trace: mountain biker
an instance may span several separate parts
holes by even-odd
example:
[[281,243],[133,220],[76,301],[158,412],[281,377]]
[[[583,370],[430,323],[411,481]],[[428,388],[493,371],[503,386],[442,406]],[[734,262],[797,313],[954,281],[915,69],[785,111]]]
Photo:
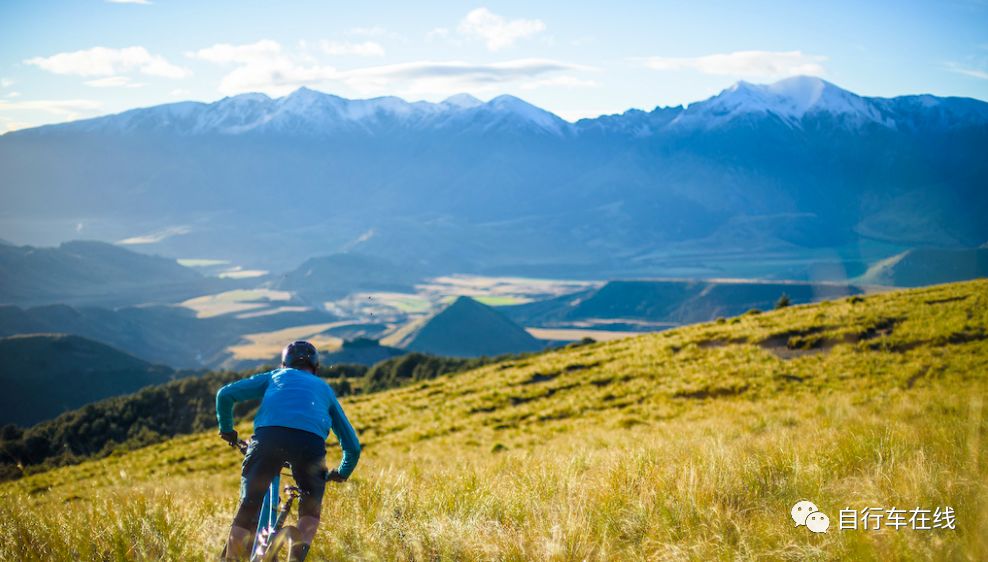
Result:
[[[217,391],[216,406],[220,437],[232,445],[238,444],[238,435],[233,426],[233,407],[235,402],[261,398],[260,407],[254,421],[254,433],[243,462],[240,501],[227,544],[227,559],[240,560],[246,558],[260,516],[259,512],[267,489],[286,461],[290,463],[294,480],[304,493],[300,499],[298,528],[302,539],[291,548],[290,560],[300,562],[304,560],[318,527],[322,500],[326,481],[345,481],[353,471],[358,461],[361,449],[356,434],[329,385],[315,375],[319,362],[317,350],[310,342],[296,341],[283,348],[281,368],[228,384]],[[325,442],[331,429],[337,437],[343,450],[340,466],[327,472]]]

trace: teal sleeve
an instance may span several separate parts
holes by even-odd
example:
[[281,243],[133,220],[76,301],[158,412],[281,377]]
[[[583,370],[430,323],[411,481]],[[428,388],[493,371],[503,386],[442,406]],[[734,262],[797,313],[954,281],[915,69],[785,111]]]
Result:
[[346,479],[354,470],[360,457],[361,447],[355,432],[334,394],[330,402],[330,413],[333,431],[340,443],[343,452],[341,462],[337,470]]
[[216,414],[220,432],[228,432],[233,430],[233,407],[236,402],[262,398],[271,378],[271,373],[262,373],[226,385],[219,389],[216,395]]

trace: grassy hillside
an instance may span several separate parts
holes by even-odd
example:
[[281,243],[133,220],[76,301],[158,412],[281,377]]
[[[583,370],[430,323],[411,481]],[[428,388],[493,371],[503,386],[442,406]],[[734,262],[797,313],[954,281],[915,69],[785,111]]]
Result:
[[[171,373],[177,380],[145,387],[134,393],[93,402],[28,428],[0,426],[0,481],[11,480],[64,465],[75,464],[161,442],[177,436],[205,431],[215,427],[215,394],[222,385],[274,366],[270,366],[238,372],[222,371],[205,372],[181,371]],[[381,361],[369,368],[358,364],[324,363],[318,374],[329,383],[340,397],[363,392],[378,392],[414,382],[433,379],[444,374],[465,371],[498,361],[522,356],[467,358],[437,357],[413,352]],[[36,390],[33,394],[13,394],[7,399],[0,398],[0,402],[16,413],[21,403],[31,404],[49,397]],[[237,403],[236,415],[252,415],[257,401]],[[51,386],[78,387],[64,381],[47,381]],[[104,376],[111,376],[117,372],[103,363]],[[18,383],[10,383],[7,390],[18,390]]]
[[42,420],[53,418],[61,413],[107,397],[130,393],[144,386],[164,383],[176,375],[169,367],[151,364],[101,343],[76,336],[61,334],[34,334],[6,337],[0,337],[0,383],[4,391],[0,394],[0,424],[32,425]]
[[[382,393],[353,397],[343,403],[366,448],[353,480],[329,489],[313,559],[368,560],[641,560],[782,559],[985,560],[988,553],[988,466],[985,395],[988,387],[988,281],[965,283],[801,306],[606,343],[570,348],[495,364]],[[236,503],[239,457],[209,432],[0,485],[0,560],[206,560],[216,553]],[[837,529],[840,508],[954,508],[957,529],[856,531]],[[829,533],[817,535],[793,524],[788,509],[798,500],[811,498],[832,521]]]

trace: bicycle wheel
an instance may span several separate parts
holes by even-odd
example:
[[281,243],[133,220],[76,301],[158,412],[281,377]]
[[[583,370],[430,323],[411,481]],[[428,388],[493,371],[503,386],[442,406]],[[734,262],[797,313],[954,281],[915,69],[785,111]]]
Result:
[[289,560],[291,550],[293,545],[300,540],[301,536],[300,531],[294,526],[285,526],[274,534],[271,538],[268,546],[259,562],[266,562],[285,561]]

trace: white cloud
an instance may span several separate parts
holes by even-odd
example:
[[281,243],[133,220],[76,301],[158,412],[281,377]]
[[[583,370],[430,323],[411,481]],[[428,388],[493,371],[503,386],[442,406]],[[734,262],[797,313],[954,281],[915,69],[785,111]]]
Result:
[[186,53],[189,57],[216,63],[235,63],[248,64],[264,59],[280,56],[282,52],[281,45],[274,40],[261,40],[255,43],[242,45],[218,44],[194,52]]
[[949,62],[945,64],[945,68],[949,71],[968,76],[981,79],[988,80],[988,71],[976,68],[973,68],[953,62]]
[[[5,90],[9,88],[15,84],[13,80],[5,78],[0,78],[0,90]],[[18,97],[22,94],[16,91],[9,91],[3,94],[4,97],[9,99]]]
[[594,70],[590,67],[545,59],[518,59],[494,63],[480,64],[457,61],[420,61],[355,69],[339,73],[338,78],[352,88],[364,94],[391,93],[397,90],[407,94],[450,94],[468,91],[476,93],[502,89],[508,84],[534,88],[549,85],[576,85],[580,80],[564,73]]
[[438,27],[433,29],[426,34],[426,41],[430,42],[435,40],[444,39],[450,36],[450,32],[449,28],[444,27]]
[[737,51],[737,52],[714,54],[697,57],[650,57],[639,59],[648,68],[663,71],[674,71],[691,70],[705,74],[729,76],[761,78],[777,78],[798,75],[822,75],[826,74],[823,64],[828,58],[823,56],[805,54],[800,51]]
[[276,96],[286,94],[301,86],[317,84],[338,76],[335,67],[321,65],[301,56],[293,56],[285,52],[278,42],[271,40],[262,40],[255,43],[242,45],[219,44],[186,54],[190,57],[220,64],[232,64],[237,66],[220,80],[219,91],[224,94],[230,95],[247,92],[262,92]]
[[511,46],[516,40],[534,35],[545,30],[545,24],[540,20],[521,19],[507,20],[503,17],[492,12],[486,8],[482,7],[470,11],[459,24],[458,32],[464,36],[481,38],[489,50],[494,51]]
[[183,78],[191,74],[188,70],[169,63],[164,57],[152,54],[139,45],[120,49],[100,47],[77,51],[60,53],[47,57],[34,57],[23,62],[56,74],[86,76],[112,76],[135,70],[146,75],[175,79]]
[[28,123],[23,122],[9,119],[0,115],[0,134],[24,128],[32,126]]
[[93,87],[103,88],[118,87],[138,88],[144,86],[144,84],[133,82],[131,78],[126,76],[112,76],[108,77],[85,81],[84,84]]
[[458,61],[418,61],[341,70],[323,63],[305,53],[305,45],[300,45],[301,53],[290,53],[274,40],[264,40],[244,45],[220,44],[188,53],[189,57],[234,66],[221,80],[218,90],[227,95],[249,92],[263,92],[273,96],[284,95],[302,86],[338,88],[344,86],[364,95],[400,94],[404,95],[441,94],[448,95],[465,91],[480,92],[502,89],[508,84],[528,89],[546,86],[577,87],[596,84],[572,75],[594,69],[586,66],[545,59],[520,59],[481,64]]
[[385,55],[385,50],[379,43],[372,41],[366,41],[358,43],[352,42],[343,42],[324,40],[319,42],[319,46],[324,53],[331,55],[351,55],[368,57]]
[[174,89],[169,92],[169,95],[173,97],[180,97],[189,95],[192,91],[185,89],[178,88],[180,89]]
[[523,83],[521,87],[527,90],[537,89],[543,87],[559,87],[572,88],[595,87],[599,86],[599,83],[593,80],[583,79],[568,75],[560,75]]
[[129,4],[146,5],[150,5],[153,3],[148,0],[104,0],[108,3],[119,4]]
[[69,120],[73,120],[87,114],[91,114],[100,108],[101,104],[97,101],[81,99],[72,99],[68,100],[27,100],[15,102],[0,100],[0,112],[15,111],[38,111],[48,113]]

